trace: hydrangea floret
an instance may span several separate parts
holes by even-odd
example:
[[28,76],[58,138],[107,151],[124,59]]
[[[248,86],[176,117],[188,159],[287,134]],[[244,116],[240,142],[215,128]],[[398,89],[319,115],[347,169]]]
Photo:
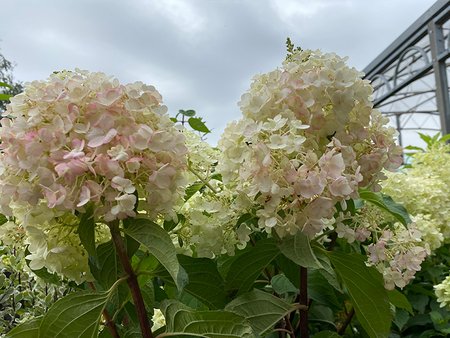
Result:
[[87,256],[76,233],[78,224],[76,215],[84,213],[89,205],[93,206],[95,221],[105,223],[134,216],[138,196],[142,208],[146,209],[152,218],[162,215],[173,217],[173,206],[181,196],[186,164],[186,148],[183,135],[174,127],[167,114],[167,108],[163,105],[161,96],[155,88],[140,82],[123,85],[117,80],[104,74],[76,70],[53,73],[47,81],[35,81],[26,85],[24,92],[12,98],[1,122],[0,135],[1,140],[0,169],[0,212],[9,217],[13,217],[27,232],[31,263],[34,268],[45,266],[50,272],[69,273],[70,277],[79,282],[88,277]]
[[372,89],[368,81],[361,79],[361,73],[347,66],[344,59],[335,54],[307,50],[294,52],[279,69],[255,77],[249,91],[243,95],[239,104],[243,114],[243,118],[228,125],[219,143],[221,154],[218,170],[222,175],[224,183],[234,186],[237,191],[247,196],[256,208],[259,219],[259,228],[269,233],[273,230],[281,237],[301,231],[311,237],[324,230],[335,212],[335,203],[358,197],[358,188],[367,187],[373,190],[379,190],[378,181],[384,177],[382,170],[393,170],[402,163],[401,148],[394,143],[395,129],[386,126],[388,120],[372,107],[371,97]]

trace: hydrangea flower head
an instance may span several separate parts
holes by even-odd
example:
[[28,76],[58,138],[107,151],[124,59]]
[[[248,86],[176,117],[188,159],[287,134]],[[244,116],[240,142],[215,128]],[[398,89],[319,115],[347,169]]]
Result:
[[380,172],[384,169],[393,170],[402,163],[401,150],[394,142],[395,130],[386,126],[388,120],[372,107],[371,97],[372,89],[368,81],[361,79],[361,73],[347,66],[344,59],[336,55],[307,50],[296,52],[287,59],[280,68],[266,74],[256,76],[249,91],[243,95],[239,104],[243,114],[243,118],[227,127],[219,143],[222,156],[218,167],[226,184],[234,184],[237,190],[247,195],[255,202],[258,209],[259,227],[269,232],[274,228],[280,237],[302,231],[311,237],[323,230],[326,222],[334,213],[336,203],[357,196],[358,187],[380,188],[377,182],[385,176]]
[[[47,244],[53,241],[48,238],[49,224],[70,227],[59,221],[64,217],[85,212],[87,204],[94,206],[96,220],[103,223],[135,216],[137,195],[152,217],[171,214],[173,205],[181,196],[187,149],[184,142],[184,136],[174,127],[167,114],[161,96],[155,88],[140,82],[124,85],[102,73],[90,73],[86,71],[77,70],[55,73],[46,81],[35,81],[26,85],[24,92],[11,99],[0,128],[1,147],[0,162],[0,212],[8,216],[20,215],[19,219],[25,227],[33,225],[41,232],[41,242]],[[35,214],[47,214],[51,217],[42,217],[36,224],[30,224],[26,219],[33,218],[36,222]],[[31,249],[44,247],[30,244]],[[72,244],[80,246],[75,239]]]

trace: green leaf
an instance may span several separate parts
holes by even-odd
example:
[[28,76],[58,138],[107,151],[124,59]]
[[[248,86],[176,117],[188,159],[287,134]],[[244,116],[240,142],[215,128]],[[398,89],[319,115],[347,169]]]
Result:
[[205,185],[204,183],[200,182],[192,184],[185,189],[185,193],[184,200],[185,202],[189,200],[194,194],[202,189]]
[[283,274],[279,274],[272,277],[271,282],[272,288],[277,294],[282,295],[290,293],[298,293],[298,288]]
[[17,326],[7,333],[6,334],[5,338],[38,338],[39,336],[39,328],[43,317],[38,317],[31,319]]
[[413,314],[412,304],[408,301],[407,297],[397,290],[395,289],[393,290],[388,290],[387,293],[389,301],[392,304],[397,308],[406,310],[411,314]]
[[341,336],[335,332],[327,330],[328,331],[322,331],[317,333],[312,337],[315,338],[341,338]]
[[237,291],[237,294],[242,294],[252,289],[253,283],[261,273],[280,253],[280,252],[275,242],[271,239],[265,239],[257,242],[255,246],[250,250],[246,251],[240,255],[232,262],[226,277],[226,289],[230,291]]
[[107,242],[100,244],[96,249],[96,258],[91,257],[89,260],[89,264],[90,270],[92,274],[98,283],[102,286],[104,290],[108,289],[114,284],[118,277],[118,265],[116,253],[114,245],[111,240]]
[[0,87],[6,87],[10,89],[12,89],[14,88],[10,85],[6,83],[2,82],[0,82]]
[[203,303],[211,309],[220,309],[224,307],[227,301],[227,296],[224,289],[224,282],[217,269],[216,263],[213,260],[205,258],[194,258],[182,255],[178,255],[178,260],[187,273],[189,282],[185,286],[184,291],[189,293],[200,300]]
[[288,236],[283,238],[281,242],[279,243],[279,247],[284,256],[285,256],[297,264],[303,267],[310,268],[318,268],[322,267],[320,263],[313,252],[310,245],[310,241],[306,235],[301,232],[297,232],[297,234],[293,236]]
[[202,120],[201,118],[192,117],[188,119],[188,122],[191,128],[197,131],[204,133],[210,133],[210,131]]
[[9,100],[12,96],[12,95],[0,93],[0,101],[5,101]]
[[404,148],[404,149],[409,150],[421,151],[422,153],[424,150],[424,149],[420,147],[410,145],[405,147]]
[[429,146],[431,145],[432,141],[432,137],[428,135],[418,132],[419,135],[422,140]]
[[177,123],[178,122],[177,118],[173,117],[170,118],[170,119],[173,123]]
[[80,338],[97,337],[99,329],[99,325],[102,312],[108,300],[109,294],[106,292],[101,293],[81,292],[68,295],[53,304],[43,319],[39,329],[39,338],[77,337]]
[[291,312],[296,310],[296,307],[266,292],[258,290],[254,290],[242,295],[235,299],[226,306],[225,310],[233,312],[247,319],[255,332],[259,335],[261,335],[269,330],[285,316]]
[[446,141],[450,140],[450,134],[449,134],[442,136],[439,140],[439,142],[445,143]]
[[360,190],[359,194],[361,199],[362,199],[376,205],[382,209],[383,209],[391,214],[399,221],[404,225],[411,223],[410,217],[406,209],[400,204],[394,201],[390,196],[380,193],[376,193],[366,190]]
[[90,256],[96,257],[95,236],[95,224],[93,212],[93,206],[89,205],[86,210],[87,211],[80,216],[80,222],[78,228],[78,233],[81,243],[86,250]]
[[0,225],[2,225],[6,223],[7,221],[8,223],[8,221],[7,217],[2,214],[0,214]]
[[[125,243],[127,254],[129,258],[132,258],[135,253],[136,253],[140,246],[140,243],[126,234],[124,234]],[[133,224],[133,218],[127,218],[122,221],[125,229],[129,227],[129,226]]]
[[336,252],[329,252],[328,256],[347,289],[352,303],[354,307],[357,318],[361,325],[370,337],[387,337],[391,326],[392,316],[386,290],[384,289],[382,277],[375,268],[365,266],[365,256],[357,254],[347,254]]
[[327,306],[333,309],[337,309],[341,307],[333,287],[323,275],[321,270],[315,269],[317,270],[310,269],[308,272],[308,294],[311,299],[318,304],[322,304]]
[[124,229],[124,232],[147,248],[150,253],[155,256],[158,261],[162,264],[172,277],[178,289],[181,290],[187,282],[187,275],[183,268],[179,264],[176,254],[176,250],[168,233],[158,225],[150,220],[145,218],[134,218],[133,223],[128,228]]
[[164,314],[166,321],[166,330],[165,337],[172,336],[200,337],[213,338],[254,338],[251,326],[243,317],[228,311],[196,311],[174,300],[164,300],[161,305],[161,310]]
[[179,110],[179,113],[183,115],[188,117],[192,117],[195,116],[196,113],[195,110]]

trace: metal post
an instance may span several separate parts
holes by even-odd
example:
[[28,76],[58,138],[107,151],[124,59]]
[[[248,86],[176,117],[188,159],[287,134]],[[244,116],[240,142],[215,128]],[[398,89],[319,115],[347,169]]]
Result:
[[430,41],[430,46],[431,50],[433,67],[435,76],[436,88],[436,99],[437,109],[440,114],[441,124],[441,130],[443,135],[450,134],[450,101],[446,65],[446,58],[441,56],[445,54],[445,42],[442,27],[432,20],[428,25],[428,30]]

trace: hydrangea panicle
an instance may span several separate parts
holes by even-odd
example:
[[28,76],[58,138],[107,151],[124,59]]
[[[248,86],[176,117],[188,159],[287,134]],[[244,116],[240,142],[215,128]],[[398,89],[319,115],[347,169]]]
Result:
[[395,130],[386,126],[388,120],[373,108],[371,100],[372,88],[368,81],[361,79],[361,73],[347,66],[344,59],[336,55],[307,50],[303,51],[294,51],[279,69],[255,77],[249,91],[243,95],[239,104],[243,114],[240,120],[229,124],[219,142],[221,156],[217,170],[222,174],[224,183],[253,199],[259,219],[259,227],[269,233],[274,229],[280,237],[301,231],[312,237],[321,232],[335,212],[335,204],[358,196],[358,187],[367,187],[378,191],[378,181],[384,177],[382,169],[393,170],[401,164],[401,149],[394,142]]
[[[59,72],[50,76],[47,81],[35,81],[26,85],[24,92],[12,98],[1,124],[0,212],[8,216],[22,215],[18,218],[28,233],[32,261],[43,260],[39,265],[45,266],[52,272],[65,273],[67,268],[62,261],[68,258],[67,251],[70,246],[77,252],[69,255],[79,262],[77,269],[81,275],[87,273],[86,255],[76,234],[76,224],[66,224],[61,220],[77,213],[84,213],[88,204],[93,204],[96,222],[107,222],[128,217],[135,217],[136,193],[148,211],[149,217],[155,218],[160,215],[173,216],[173,206],[182,195],[187,151],[183,134],[178,131],[170,120],[160,94],[154,87],[139,82],[123,85],[117,80],[100,73],[77,70]],[[33,245],[37,238],[31,235],[31,224],[25,220],[35,213],[43,214],[47,213],[52,216],[32,224],[34,233],[40,232],[39,246]],[[65,250],[55,248],[52,237],[67,233]]]

